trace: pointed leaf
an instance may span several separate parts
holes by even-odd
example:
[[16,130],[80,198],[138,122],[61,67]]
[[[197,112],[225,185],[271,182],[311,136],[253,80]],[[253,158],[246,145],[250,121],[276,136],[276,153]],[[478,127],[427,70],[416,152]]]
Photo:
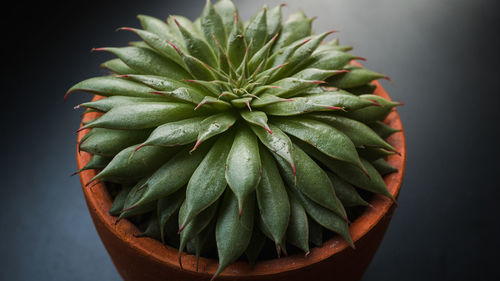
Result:
[[336,116],[323,114],[312,114],[311,117],[317,120],[324,122],[341,131],[349,137],[356,147],[374,147],[383,148],[392,151],[396,151],[393,147],[376,134],[371,128],[364,124],[358,121],[344,117],[340,116]]
[[261,149],[260,153],[262,161],[262,178],[256,190],[256,194],[258,205],[262,219],[270,233],[276,245],[281,247],[287,229],[290,218],[290,205],[285,187],[280,175],[274,159],[266,149]]
[[268,120],[267,116],[264,112],[258,111],[241,111],[240,113],[244,120],[253,125],[259,126],[263,128],[270,133],[272,133],[267,122],[268,122]]
[[324,170],[317,164],[303,151],[298,147],[294,145],[294,160],[296,164],[296,176],[294,176],[293,171],[288,166],[286,162],[281,157],[275,157],[277,161],[283,178],[288,186],[296,188],[302,193],[315,202],[320,205],[331,210],[340,216],[346,219],[346,214],[344,209],[335,194],[332,184]]
[[353,186],[336,175],[332,174],[334,173],[327,172],[330,179],[333,184],[335,191],[339,199],[345,207],[364,206],[369,205],[359,194]]
[[285,132],[298,138],[305,142],[310,144],[330,157],[355,165],[362,170],[364,169],[361,163],[355,147],[351,140],[342,132],[324,123],[310,119],[290,118],[273,118],[273,124]]
[[256,126],[250,126],[253,131],[264,145],[270,150],[278,155],[284,159],[292,169],[295,175],[295,165],[293,155],[293,145],[289,137],[279,129],[277,127],[270,125],[270,128],[273,134],[271,134],[263,128]]
[[314,19],[308,19],[302,11],[300,11],[289,16],[288,20],[284,24],[278,40],[273,48],[273,52],[274,52],[283,47],[289,45],[295,41],[308,36],[311,34],[312,20]]
[[267,13],[266,20],[267,18],[267,38],[271,38],[277,34],[280,31],[281,27],[282,15],[281,10],[282,6],[285,6],[282,4],[274,7],[268,10]]
[[261,48],[262,48],[267,40],[267,8],[262,8],[249,23],[245,30],[245,38],[248,45],[252,40],[252,45],[250,46],[249,53],[250,57]]
[[398,129],[395,129],[386,124],[381,121],[374,121],[376,122],[369,123],[368,126],[382,138],[385,139],[392,135],[393,134],[402,130]]
[[225,195],[218,215],[216,226],[216,237],[219,262],[219,266],[213,277],[214,278],[220,274],[227,266],[239,258],[244,253],[248,246],[251,239],[253,230],[255,198],[248,198],[248,201],[243,210],[240,218],[238,208],[238,203],[236,198],[233,193],[228,190]]
[[192,175],[191,179],[189,181],[186,192],[187,213],[183,223],[179,225],[182,228],[199,213],[215,202],[222,194],[226,188],[227,183],[225,177],[225,163],[234,137],[230,135],[222,135],[211,148],[208,153]]
[[80,149],[89,153],[104,156],[114,156],[124,149],[130,146],[141,142],[145,140],[151,131],[150,129],[142,130],[115,130],[100,128],[94,128],[90,137],[85,140],[80,146]]
[[339,88],[346,89],[357,87],[367,84],[376,79],[386,78],[386,76],[382,74],[363,68],[357,67],[348,67],[349,72],[339,75],[333,77],[328,80],[329,85]]
[[307,216],[305,210],[295,197],[289,197],[290,205],[290,221],[287,230],[286,236],[286,240],[290,243],[304,251],[306,254],[309,253],[309,226]]
[[197,142],[193,150],[201,143],[206,140],[218,134],[220,134],[226,131],[236,122],[236,118],[234,114],[228,113],[221,113],[219,114],[213,115],[204,119],[200,124],[200,130],[197,138]]
[[184,69],[174,62],[161,56],[153,51],[148,49],[135,47],[123,47],[119,48],[101,48],[96,50],[108,51],[114,54],[130,67],[135,70],[147,74],[164,76],[179,80],[183,79],[190,78],[190,74],[185,71]]
[[383,176],[387,175],[388,174],[393,173],[398,171],[398,169],[392,166],[386,161],[383,159],[378,159],[374,161],[373,160],[372,164],[377,171]]
[[215,44],[214,38],[223,45],[226,41],[226,34],[221,16],[219,14],[214,8],[210,0],[207,0],[204,8],[200,17],[201,29],[206,41],[209,42],[213,49],[217,49],[216,42]]
[[[165,242],[165,235],[167,223],[170,219],[175,220],[174,218],[176,213],[185,199],[185,189],[181,189],[168,196],[160,198],[157,203],[157,215],[159,220],[161,239],[164,244]],[[179,228],[177,227],[174,229],[176,230]]]
[[214,68],[217,64],[217,59],[215,54],[209,44],[204,40],[191,32],[185,28],[185,26],[176,21],[176,23],[184,39],[185,44],[189,54],[198,59],[208,64]]
[[225,176],[229,186],[237,198],[240,212],[243,207],[246,198],[250,193],[254,191],[260,180],[262,171],[257,138],[247,126],[239,126],[233,143],[227,159]]
[[100,65],[101,68],[105,68],[111,71],[116,74],[139,74],[139,73],[128,66],[122,61],[120,59],[116,58],[117,59],[112,59],[105,62]]
[[155,95],[151,93],[153,89],[135,82],[124,79],[119,78],[110,76],[102,76],[88,79],[80,82],[76,84],[67,91],[65,98],[73,92],[78,91],[82,91],[108,97],[113,96],[144,97],[155,97]]
[[143,98],[139,97],[115,96],[112,96],[107,98],[80,104],[78,107],[82,107],[94,109],[101,112],[106,112],[112,109],[112,108],[124,105],[137,103],[138,102],[162,102],[166,101],[164,98],[160,97]]
[[[214,8],[216,11],[220,16],[223,23],[226,34],[228,37],[231,32],[233,26],[233,22],[235,14],[238,15],[238,11],[237,8],[234,3],[230,0],[221,0],[214,4]],[[219,42],[222,44],[225,42]]]

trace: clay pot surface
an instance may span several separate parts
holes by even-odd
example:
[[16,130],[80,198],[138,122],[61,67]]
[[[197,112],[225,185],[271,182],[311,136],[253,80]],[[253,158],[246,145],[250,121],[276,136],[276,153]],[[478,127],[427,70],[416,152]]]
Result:
[[[352,248],[338,235],[325,242],[322,247],[313,248],[307,257],[301,254],[264,261],[258,261],[252,270],[246,261],[238,261],[227,267],[217,280],[342,280],[359,280],[372,259],[389,224],[395,205],[390,199],[380,195],[375,195],[370,203],[374,208],[367,207],[364,213],[353,222],[349,227],[356,249]],[[194,255],[182,254],[183,270],[178,265],[178,250],[151,238],[135,238],[140,232],[129,220],[123,220],[116,224],[116,217],[111,216],[108,212],[113,202],[104,184],[100,183],[92,187],[85,187],[86,183],[97,174],[95,170],[87,170],[80,173],[80,179],[88,208],[98,233],[115,266],[124,280],[150,281],[165,280],[209,280],[216,271],[218,264],[217,260],[200,258],[198,273],[196,269],[196,259]],[[396,198],[400,190],[405,169],[406,152],[404,132],[397,132],[386,140],[402,154],[388,156],[388,162],[399,171],[383,177],[391,194]],[[396,110],[390,113],[385,122],[394,128],[402,129],[401,120]],[[77,156],[77,163],[79,170],[92,158],[89,153],[81,151]],[[377,86],[375,94],[389,99],[388,95],[379,82],[374,82]],[[92,120],[97,117],[97,113],[85,114],[82,121]],[[82,130],[78,135],[79,140],[90,130]],[[103,98],[96,96],[94,100]]]

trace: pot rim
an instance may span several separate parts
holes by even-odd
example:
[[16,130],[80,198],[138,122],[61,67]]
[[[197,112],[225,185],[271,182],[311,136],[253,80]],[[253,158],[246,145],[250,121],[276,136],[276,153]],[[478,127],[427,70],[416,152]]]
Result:
[[[163,244],[159,241],[146,237],[139,238],[134,236],[140,233],[136,226],[127,220],[122,220],[116,225],[117,218],[112,216],[108,212],[112,203],[111,198],[104,183],[99,183],[89,188],[84,186],[96,175],[96,170],[85,170],[80,173],[80,180],[82,188],[88,207],[95,210],[95,219],[99,219],[106,228],[129,247],[134,249],[142,255],[149,256],[154,260],[164,266],[180,270],[178,262],[178,249]],[[322,247],[313,247],[308,256],[297,254],[277,259],[258,261],[252,269],[247,262],[238,261],[230,265],[219,276],[236,277],[270,275],[288,271],[292,271],[318,263],[339,253],[348,248],[349,244],[337,234],[329,240],[324,242]],[[399,171],[385,176],[384,180],[390,193],[396,198],[399,193],[404,175],[406,158],[406,147],[402,124],[396,108],[386,118],[385,123],[400,130],[386,140],[398,150],[400,155],[395,154],[388,157],[387,161]],[[354,244],[370,231],[384,216],[395,202],[381,195],[375,195],[371,201],[372,208],[367,207],[361,216],[351,223],[349,230]],[[183,270],[204,277],[210,277],[216,272],[218,265],[218,260],[200,257],[197,272],[196,267],[196,257],[183,252],[182,257]],[[91,159],[91,154],[83,151],[77,151],[77,164],[79,170]],[[375,94],[390,100],[389,96],[378,81],[373,81],[376,86]],[[99,113],[92,112],[83,116],[82,122],[96,118]],[[78,143],[90,129],[78,132]],[[104,97],[95,96],[93,101]]]

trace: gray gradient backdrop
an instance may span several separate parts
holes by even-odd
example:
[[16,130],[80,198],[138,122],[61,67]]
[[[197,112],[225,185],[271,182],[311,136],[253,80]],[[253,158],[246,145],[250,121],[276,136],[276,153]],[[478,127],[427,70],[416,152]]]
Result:
[[[499,44],[498,5],[493,1],[370,0],[262,1],[239,1],[239,7],[245,20],[265,2],[272,5],[286,2],[285,15],[302,8],[308,15],[319,17],[314,24],[315,31],[340,30],[341,43],[353,45],[355,53],[367,58],[366,66],[389,75],[394,83],[383,83],[392,97],[407,104],[400,108],[408,144],[407,171],[398,207],[384,241],[363,280],[493,280],[499,258],[498,188],[499,152],[498,146],[499,66],[498,52]],[[93,226],[86,208],[78,179],[68,177],[75,169],[75,131],[79,122],[79,112],[72,109],[74,105],[89,99],[88,95],[74,94],[65,105],[61,99],[67,88],[80,80],[102,74],[98,66],[110,55],[89,52],[92,47],[119,46],[136,37],[125,32],[113,32],[119,26],[139,26],[134,15],[144,13],[163,18],[170,14],[182,14],[194,19],[200,12],[204,1],[99,1],[91,0],[72,5],[47,2],[40,4],[18,3],[2,11],[15,17],[3,23],[2,82],[2,132],[0,140],[2,144],[0,214],[0,280],[120,280]]]

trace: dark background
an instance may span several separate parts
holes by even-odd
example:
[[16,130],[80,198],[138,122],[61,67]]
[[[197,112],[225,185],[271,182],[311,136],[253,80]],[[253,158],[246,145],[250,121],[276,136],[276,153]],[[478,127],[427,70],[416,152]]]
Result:
[[[314,25],[315,31],[340,30],[341,43],[354,45],[356,54],[369,58],[365,66],[389,75],[394,82],[384,84],[392,98],[407,104],[399,109],[405,130],[408,153],[407,169],[398,207],[384,241],[363,280],[494,280],[498,274],[500,225],[498,201],[499,151],[498,147],[499,117],[499,6],[493,1],[372,0],[360,1],[320,0],[314,1],[282,0],[289,5],[283,10],[287,14],[301,8],[310,16],[319,16]],[[137,38],[125,32],[114,32],[115,28],[123,26],[138,27],[135,14],[142,13],[164,18],[171,14],[181,14],[193,19],[202,11],[203,1],[127,1],[88,0],[72,4],[49,2],[35,4],[19,1],[2,7],[1,100],[1,132],[0,280],[120,280],[94,229],[85,205],[78,178],[68,176],[76,169],[75,143],[80,111],[73,111],[72,106],[89,99],[89,95],[75,94],[64,104],[62,97],[68,87],[81,80],[103,73],[97,66],[110,55],[89,52],[92,47],[119,46]],[[238,1],[243,18],[248,19],[265,1]],[[283,1],[266,1],[273,6]]]

